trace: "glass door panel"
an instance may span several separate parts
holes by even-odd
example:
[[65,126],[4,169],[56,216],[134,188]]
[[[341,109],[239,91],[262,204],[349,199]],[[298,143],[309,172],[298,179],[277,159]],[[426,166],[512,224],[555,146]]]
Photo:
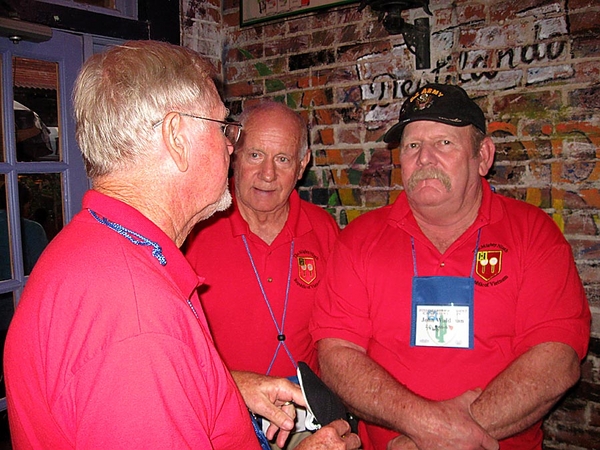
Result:
[[59,130],[58,75],[58,63],[54,62],[18,57],[13,57],[12,62],[13,70],[13,103],[15,123],[17,161],[60,161]]
[[0,281],[12,279],[11,248],[11,241],[9,238],[9,213],[7,205],[8,204],[7,197],[8,193],[6,191],[6,177],[2,176],[0,183],[1,183],[0,188]]
[[19,176],[18,184],[21,225],[21,237],[23,260],[23,271],[25,276],[29,275],[42,252],[50,240],[63,228],[63,203],[62,180],[60,174],[25,174]]

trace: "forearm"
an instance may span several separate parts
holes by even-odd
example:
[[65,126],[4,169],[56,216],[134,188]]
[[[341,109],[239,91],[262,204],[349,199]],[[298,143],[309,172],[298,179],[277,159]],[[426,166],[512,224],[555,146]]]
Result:
[[348,344],[338,345],[341,340],[327,339],[319,342],[319,361],[323,379],[346,403],[355,414],[362,419],[398,432],[411,438],[421,448],[437,449],[456,448],[466,449],[477,448],[497,448],[497,443],[469,416],[469,406],[479,394],[472,391],[445,402],[436,402],[425,399],[412,392],[396,380],[378,364],[369,358],[363,350]]
[[490,383],[482,394],[471,406],[471,412],[476,421],[496,439],[503,439],[519,433],[542,419],[562,396],[579,379],[580,367],[577,355],[571,347],[560,343],[544,343],[534,347],[519,358]]
[[361,351],[346,347],[328,347],[322,340],[319,344],[319,362],[323,381],[335,391],[344,401],[353,413],[365,420],[399,432],[404,432],[402,416],[406,414],[409,403],[415,402],[410,392],[395,380],[380,366],[374,362]]

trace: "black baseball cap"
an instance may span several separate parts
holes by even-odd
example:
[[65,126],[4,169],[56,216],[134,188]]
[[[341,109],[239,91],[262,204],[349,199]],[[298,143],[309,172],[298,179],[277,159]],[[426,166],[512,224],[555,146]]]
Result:
[[404,128],[409,123],[424,120],[438,122],[459,127],[473,125],[485,134],[486,130],[485,117],[481,109],[468,95],[461,87],[447,84],[437,84],[431,83],[420,88],[404,102],[399,115],[399,122],[387,131],[383,138],[385,143],[399,142]]

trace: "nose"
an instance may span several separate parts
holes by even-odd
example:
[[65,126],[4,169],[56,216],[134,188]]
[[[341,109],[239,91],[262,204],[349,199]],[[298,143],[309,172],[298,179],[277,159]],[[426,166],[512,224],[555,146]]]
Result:
[[275,164],[273,160],[267,158],[261,163],[259,174],[260,178],[266,181],[273,181],[276,177]]
[[433,164],[436,160],[435,145],[423,142],[419,150],[417,158],[418,163],[423,166]]

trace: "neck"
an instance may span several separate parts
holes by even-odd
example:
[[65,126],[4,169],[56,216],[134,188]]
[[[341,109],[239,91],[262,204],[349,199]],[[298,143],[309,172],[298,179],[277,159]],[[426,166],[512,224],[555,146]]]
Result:
[[93,189],[103,194],[116,199],[130,206],[138,211],[160,228],[178,246],[182,245],[185,238],[182,224],[176,224],[173,218],[175,217],[167,210],[163,206],[171,203],[161,200],[162,198],[159,193],[142,183],[137,183],[133,180],[124,183],[113,179],[102,179],[104,180],[94,182]]
[[449,214],[441,208],[412,208],[414,216],[419,226],[425,235],[442,254],[474,223],[477,217],[481,203],[481,195],[478,200],[474,202],[467,208],[460,208],[455,214]]
[[280,208],[274,211],[265,212],[252,210],[246,207],[241,202],[237,205],[241,215],[248,224],[251,231],[269,245],[272,243],[282,230],[286,222],[289,215],[289,202],[287,202]]

